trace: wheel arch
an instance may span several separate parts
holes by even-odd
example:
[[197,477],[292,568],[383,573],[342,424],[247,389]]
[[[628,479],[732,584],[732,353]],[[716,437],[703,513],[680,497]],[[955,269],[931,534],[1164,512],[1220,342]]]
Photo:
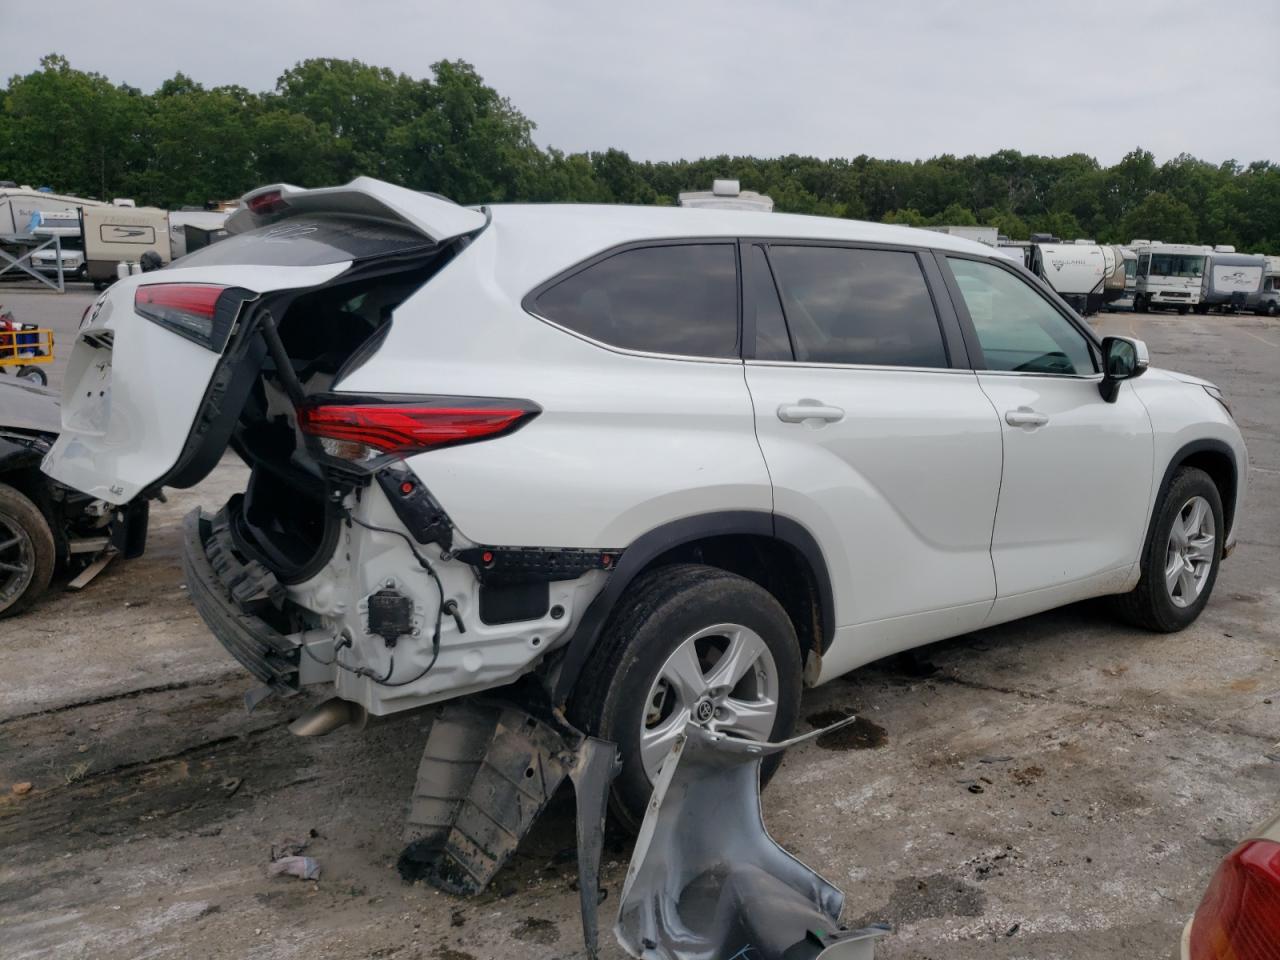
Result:
[[1232,449],[1225,441],[1209,438],[1189,442],[1179,448],[1170,459],[1164,471],[1148,522],[1148,541],[1152,534],[1155,515],[1163,501],[1177,471],[1184,467],[1193,467],[1203,470],[1213,481],[1218,490],[1222,502],[1224,527],[1221,542],[1224,548],[1232,529],[1239,486],[1240,466]]
[[[796,628],[802,661],[812,649],[822,654],[829,647],[835,630],[834,598],[828,569],[818,542],[804,526],[791,519],[759,511],[723,511],[684,518],[664,524],[642,535],[623,551],[603,590],[592,600],[566,646],[552,690],[553,703],[566,703],[587,661],[622,597],[635,579],[653,567],[693,560],[743,575],[764,587],[780,601]],[[791,577],[769,563],[784,557],[796,561]]]

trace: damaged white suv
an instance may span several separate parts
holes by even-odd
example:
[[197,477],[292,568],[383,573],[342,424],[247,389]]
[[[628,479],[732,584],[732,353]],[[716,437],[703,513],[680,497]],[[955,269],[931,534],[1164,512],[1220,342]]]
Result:
[[264,687],[282,693],[321,683],[343,700],[379,716],[526,680],[582,729],[618,743],[625,767],[614,785],[615,810],[635,822],[661,760],[688,719],[743,737],[780,740],[793,730],[801,690],[896,651],[1097,595],[1118,594],[1129,617],[1156,630],[1180,630],[1200,614],[1231,544],[1246,481],[1246,450],[1221,394],[1203,380],[1151,369],[1139,341],[1097,337],[1048,287],[988,248],[942,234],[842,220],[732,211],[555,205],[463,206],[363,178],[332,189],[260,188],[230,221],[232,236],[156,272],[117,282],[87,313],[67,371],[62,434],[44,466],[57,479],[113,503],[203,479],[229,446],[253,469],[247,489],[214,514],[189,517],[185,560],[192,598],[215,635]]

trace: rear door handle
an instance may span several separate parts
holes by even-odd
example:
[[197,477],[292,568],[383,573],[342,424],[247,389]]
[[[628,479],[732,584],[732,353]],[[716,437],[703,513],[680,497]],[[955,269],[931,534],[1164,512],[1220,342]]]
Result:
[[826,405],[814,400],[803,400],[796,403],[779,405],[777,415],[781,421],[791,423],[801,423],[811,420],[827,422],[836,422],[844,418],[844,410],[838,407]]
[[1047,424],[1050,418],[1045,414],[1024,406],[1005,412],[1005,422],[1012,426],[1027,427],[1038,427]]

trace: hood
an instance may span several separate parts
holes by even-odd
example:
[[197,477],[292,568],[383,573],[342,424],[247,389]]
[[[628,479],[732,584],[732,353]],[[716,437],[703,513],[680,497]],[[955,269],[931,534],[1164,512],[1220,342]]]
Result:
[[1160,368],[1151,368],[1147,371],[1147,375],[1155,373],[1165,378],[1190,385],[1194,385],[1204,387],[1216,387],[1216,384],[1211,381],[1180,372],[1167,370]]
[[56,436],[61,429],[58,394],[48,389],[13,378],[0,378],[0,430],[10,429],[28,433],[42,433]]

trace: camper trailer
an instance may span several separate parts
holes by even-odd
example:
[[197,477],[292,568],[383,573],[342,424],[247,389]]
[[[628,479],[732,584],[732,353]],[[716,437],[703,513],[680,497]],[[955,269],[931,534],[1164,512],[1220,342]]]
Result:
[[40,220],[36,215],[58,215],[84,208],[108,206],[100,201],[52,193],[25,187],[0,189],[0,235],[28,235]]
[[1134,303],[1135,312],[1146,312],[1152,309],[1176,309],[1179,314],[1186,314],[1200,302],[1204,274],[1210,250],[1202,245],[1168,244],[1154,242],[1137,248],[1138,259]]
[[1246,308],[1255,313],[1273,316],[1280,314],[1280,257],[1268,256],[1263,258],[1265,263],[1263,283],[1261,289],[1246,300]]
[[1031,247],[1029,269],[1044,280],[1079,313],[1086,315],[1098,312],[1106,303],[1124,297],[1124,260],[1121,248],[1084,241],[1067,243],[1036,243]]
[[1124,290],[1121,296],[1107,303],[1104,309],[1114,311],[1132,310],[1134,305],[1134,297],[1136,286],[1137,263],[1138,259],[1137,254],[1134,250],[1126,247],[1118,248],[1123,259],[1124,281]]
[[167,212],[158,208],[110,205],[101,207],[85,208],[82,212],[84,247],[88,276],[98,289],[117,278],[117,264],[139,262],[143,254],[153,250],[165,264],[171,260],[168,218]]
[[1201,302],[1197,306],[1197,312],[1205,313],[1216,307],[1235,312],[1245,309],[1249,299],[1260,293],[1263,287],[1267,259],[1262,256],[1239,254],[1231,250],[1216,248],[1209,256],[1202,280]]

